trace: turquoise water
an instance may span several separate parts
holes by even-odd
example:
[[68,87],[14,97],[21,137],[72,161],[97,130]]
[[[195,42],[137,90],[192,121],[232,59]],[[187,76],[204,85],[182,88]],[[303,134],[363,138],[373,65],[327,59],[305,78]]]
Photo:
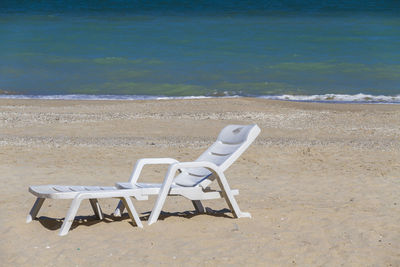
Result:
[[98,95],[186,96],[229,95],[273,96],[292,95],[353,95],[357,94],[395,96],[400,95],[400,5],[397,1],[298,1],[154,1],[150,3],[138,1],[40,1],[1,1],[0,10],[0,90],[27,95],[68,95],[75,94]]

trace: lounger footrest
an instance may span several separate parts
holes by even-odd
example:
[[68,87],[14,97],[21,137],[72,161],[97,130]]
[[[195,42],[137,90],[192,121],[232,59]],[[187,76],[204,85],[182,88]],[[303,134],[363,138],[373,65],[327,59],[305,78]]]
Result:
[[117,187],[90,186],[78,186],[56,185],[42,185],[40,186],[33,186],[29,187],[29,192],[36,196],[40,198],[61,199],[69,199],[73,198],[80,193],[84,192],[97,191],[110,191],[117,190]]

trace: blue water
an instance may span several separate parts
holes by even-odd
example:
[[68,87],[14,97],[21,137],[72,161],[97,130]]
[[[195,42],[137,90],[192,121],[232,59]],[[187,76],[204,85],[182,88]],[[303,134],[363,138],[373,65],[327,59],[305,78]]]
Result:
[[400,94],[400,1],[311,1],[288,0],[284,1],[123,1],[19,1],[1,0],[0,5],[0,90],[15,94],[36,95],[73,95],[180,96],[241,95],[247,96],[322,95],[329,99],[334,99],[336,95],[359,95],[365,99],[381,95],[394,99]]

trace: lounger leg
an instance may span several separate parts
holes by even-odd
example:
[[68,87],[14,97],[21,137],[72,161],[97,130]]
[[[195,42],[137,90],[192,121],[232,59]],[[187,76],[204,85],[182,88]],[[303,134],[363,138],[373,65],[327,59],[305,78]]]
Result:
[[59,235],[62,236],[67,235],[68,232],[72,224],[78,209],[82,200],[82,199],[75,197],[73,200],[69,210],[65,218],[60,230]]
[[122,217],[121,216],[125,208],[125,206],[122,200],[120,201],[119,201],[118,205],[114,212],[114,216],[118,217]]
[[103,214],[99,203],[97,199],[89,199],[90,203],[95,214],[99,220],[103,220]]
[[218,175],[217,180],[220,187],[223,195],[228,205],[234,216],[234,217],[238,218],[243,217],[251,217],[250,213],[245,212],[241,212],[239,207],[232,193],[228,183],[225,176],[222,172],[220,172],[216,174]]
[[33,219],[35,219],[37,215],[45,200],[45,198],[37,198],[30,212],[27,216],[26,223],[30,223]]
[[138,227],[143,228],[143,226],[139,217],[136,211],[130,198],[128,197],[123,197],[122,199],[121,197],[121,202],[126,206],[128,213],[133,222],[135,222]]
[[163,195],[161,191],[160,193],[155,204],[153,209],[151,213],[148,221],[148,225],[150,225],[156,222],[161,212],[161,210],[165,202],[167,195],[167,193]]
[[204,213],[205,211],[203,206],[200,200],[192,200],[192,204],[194,205],[195,209],[198,213]]
[[148,225],[150,225],[156,222],[160,214],[162,208],[165,202],[167,196],[171,187],[172,182],[176,171],[176,169],[171,169],[171,167],[170,167],[165,178],[158,196],[155,204],[151,213],[148,221]]

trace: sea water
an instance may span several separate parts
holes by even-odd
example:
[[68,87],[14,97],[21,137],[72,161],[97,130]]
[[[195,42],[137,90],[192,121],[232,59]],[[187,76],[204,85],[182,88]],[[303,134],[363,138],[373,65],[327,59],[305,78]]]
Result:
[[250,96],[280,99],[315,101],[355,101],[400,102],[400,2],[387,0],[335,0],[319,1],[315,0],[213,1],[154,0],[150,1],[93,1],[62,0],[54,1],[21,1],[1,0],[0,5],[0,89],[4,97],[19,97],[77,99],[142,99],[168,97]]

